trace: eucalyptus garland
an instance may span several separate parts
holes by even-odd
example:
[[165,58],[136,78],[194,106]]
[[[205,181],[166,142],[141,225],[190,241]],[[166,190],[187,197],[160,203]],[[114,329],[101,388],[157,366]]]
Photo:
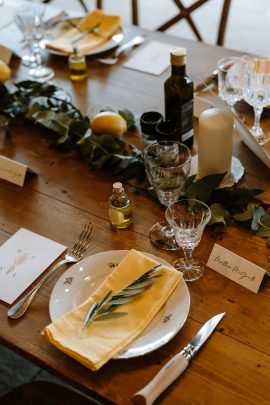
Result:
[[[145,177],[145,173],[141,151],[132,145],[123,137],[115,137],[109,134],[97,134],[92,131],[89,117],[85,116],[72,104],[70,96],[61,89],[54,85],[32,81],[23,81],[15,84],[9,83],[0,85],[0,127],[4,127],[7,132],[12,132],[12,127],[25,122],[30,122],[47,128],[51,134],[52,146],[63,151],[76,150],[91,168],[96,169],[108,170],[113,176],[125,181],[132,179],[137,180],[137,185],[131,184],[138,191],[143,190],[156,197],[153,189],[140,186]],[[268,206],[261,201],[259,196],[264,190],[242,188],[235,186],[228,189],[217,189],[224,176],[216,173],[216,175],[207,176],[195,182],[195,176],[190,176],[181,197],[196,198],[207,203],[210,207],[212,215],[208,225],[217,233],[224,232],[227,226],[240,225],[251,230],[261,237],[267,238],[268,245],[270,245],[270,216],[267,211]],[[133,127],[135,121],[132,113],[125,109],[117,112],[126,120],[128,129]],[[110,107],[105,109],[113,111]]]

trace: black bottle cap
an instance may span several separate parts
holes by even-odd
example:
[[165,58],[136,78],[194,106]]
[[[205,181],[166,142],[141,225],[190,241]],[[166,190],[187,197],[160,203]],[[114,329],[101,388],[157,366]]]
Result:
[[156,138],[156,128],[155,130],[156,125],[162,121],[163,121],[163,117],[161,113],[154,111],[150,111],[142,114],[140,118],[140,124],[142,133],[146,135],[150,138]]
[[181,139],[179,139],[179,129],[178,129],[169,121],[164,121],[157,123],[155,129],[156,133],[157,141],[164,141],[168,140],[179,141],[181,142]]

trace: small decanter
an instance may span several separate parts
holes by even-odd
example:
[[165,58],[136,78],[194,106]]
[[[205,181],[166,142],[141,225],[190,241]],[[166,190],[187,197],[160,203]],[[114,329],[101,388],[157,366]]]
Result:
[[86,59],[84,55],[80,53],[77,47],[73,47],[73,53],[69,56],[68,60],[68,64],[70,72],[70,79],[74,81],[78,81],[83,80],[87,77],[87,68]]
[[109,217],[112,225],[117,228],[122,229],[129,227],[133,223],[132,211],[132,207],[131,202],[124,189],[121,182],[117,182],[113,184],[113,193],[109,199]]

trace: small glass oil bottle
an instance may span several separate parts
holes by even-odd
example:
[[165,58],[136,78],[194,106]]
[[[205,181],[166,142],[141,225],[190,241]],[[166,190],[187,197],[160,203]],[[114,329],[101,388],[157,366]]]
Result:
[[111,223],[114,227],[121,229],[129,227],[133,222],[131,202],[124,189],[121,182],[117,182],[113,184],[113,193],[109,199],[109,215]]
[[70,79],[74,81],[78,81],[83,80],[87,77],[87,68],[86,59],[84,55],[80,53],[77,47],[73,47],[73,53],[69,56],[68,63],[69,68],[70,72]]

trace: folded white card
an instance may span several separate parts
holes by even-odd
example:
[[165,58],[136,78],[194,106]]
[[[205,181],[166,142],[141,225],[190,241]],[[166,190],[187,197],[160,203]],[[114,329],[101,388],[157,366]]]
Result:
[[45,269],[67,248],[60,244],[22,228],[17,232],[0,247],[0,256],[1,260],[0,265],[0,299],[9,304],[13,303],[20,295],[23,291],[33,283],[36,278],[40,276]]
[[156,75],[162,74],[170,65],[170,50],[175,47],[175,45],[156,41],[152,41],[146,45],[141,47],[128,61],[124,63],[124,67],[148,73]]
[[245,259],[225,248],[217,244],[215,244],[208,260],[207,266],[233,281],[254,292],[257,293],[259,289],[261,283],[266,271],[262,268]]
[[29,169],[26,165],[16,161],[0,155],[0,178],[20,186],[23,186],[25,178],[27,171],[34,173],[31,169]]

